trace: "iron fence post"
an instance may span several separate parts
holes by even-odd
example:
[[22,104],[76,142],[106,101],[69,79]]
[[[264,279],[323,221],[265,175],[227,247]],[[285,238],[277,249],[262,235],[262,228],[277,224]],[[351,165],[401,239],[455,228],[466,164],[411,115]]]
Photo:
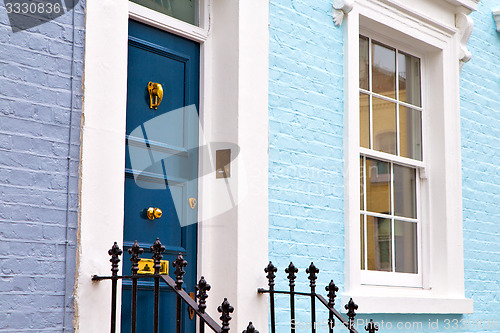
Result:
[[[185,261],[181,253],[179,253],[176,259],[173,263],[173,267],[176,268],[174,273],[176,276],[176,290],[182,290],[183,280],[183,276],[185,273],[184,269],[187,265],[187,261]],[[182,303],[181,298],[177,295],[176,310],[176,332],[181,333],[182,320],[181,311]]]
[[257,331],[252,323],[253,322],[249,322],[249,326],[248,324],[247,329],[242,332],[243,333],[259,333],[259,331]]
[[271,261],[270,261],[268,265],[264,270],[267,275],[268,282],[269,288],[270,301],[271,315],[271,333],[275,333],[275,313],[274,294],[274,284],[275,286],[274,280],[276,276],[275,273],[277,272],[277,268],[273,265]]
[[139,269],[138,264],[140,260],[139,255],[143,253],[143,248],[141,248],[136,240],[132,246],[127,252],[131,255],[130,259],[131,263],[131,271],[133,276],[132,279],[132,284],[131,317],[131,333],[136,333],[137,303],[137,273]]
[[[204,278],[202,275],[198,283],[195,287],[195,290],[198,292],[196,296],[198,299],[199,304],[198,308],[201,313],[205,313],[206,305],[206,299],[208,298],[207,291],[210,291],[211,287]],[[199,331],[200,333],[204,333],[205,326],[204,322],[200,319],[200,326]]]
[[[328,298],[329,300],[328,305],[330,308],[334,308],[335,304],[336,293],[339,289],[334,283],[332,279],[328,286],[325,287],[325,290],[328,291]],[[329,333],[333,333],[333,329],[335,325],[334,317],[332,311],[329,311],[329,323],[328,321],[329,329]]]
[[347,315],[349,319],[348,322],[348,328],[350,332],[353,332],[354,330],[354,318],[356,315],[355,310],[359,309],[358,308],[358,305],[354,303],[353,299],[351,297],[349,301],[345,306],[346,311],[347,309]]
[[152,258],[154,261],[154,318],[153,329],[154,333],[158,333],[159,327],[159,282],[160,276],[159,276],[161,265],[161,260],[163,257],[162,253],[165,251],[165,246],[163,246],[158,237],[154,244],[150,248],[151,252],[153,252]]
[[233,318],[229,315],[234,311],[234,309],[227,300],[227,298],[224,298],[224,300],[220,306],[218,308],[218,312],[222,314],[221,315],[220,319],[222,322],[222,328],[221,333],[228,333],[230,329],[229,325],[229,321]]
[[295,296],[294,289],[295,291],[295,283],[296,275],[294,274],[298,273],[298,269],[296,268],[292,262],[290,262],[289,267],[285,269],[285,273],[289,274],[288,275],[287,278],[289,279],[290,295],[290,305],[291,311],[290,315],[291,325],[291,333],[295,333]]
[[315,292],[317,275],[315,274],[319,273],[319,269],[311,262],[310,266],[306,269],[306,273],[309,274],[308,280],[309,279],[310,280],[311,294],[311,317],[312,325],[311,332],[314,333],[316,332],[316,324],[315,303],[316,294]]
[[366,327],[365,325],[365,330],[370,333],[375,333],[379,329],[377,325],[375,325],[374,321],[373,323],[373,319],[370,319],[370,321]]
[[117,275],[119,270],[118,266],[120,261],[119,257],[122,253],[122,251],[115,241],[114,244],[108,253],[111,257],[110,261],[112,264],[111,272],[112,270],[112,293],[111,316],[111,328],[110,333],[116,333],[116,328],[117,292]]

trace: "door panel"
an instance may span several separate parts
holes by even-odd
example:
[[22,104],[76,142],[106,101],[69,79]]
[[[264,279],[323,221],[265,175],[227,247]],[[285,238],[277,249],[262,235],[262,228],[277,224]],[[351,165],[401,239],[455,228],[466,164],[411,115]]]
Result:
[[[196,256],[197,206],[191,208],[189,198],[197,199],[198,139],[199,59],[199,44],[130,20],[129,30],[126,139],[124,243],[123,272],[128,275],[131,267],[127,250],[136,239],[145,251],[141,258],[151,258],[150,247],[158,236],[166,249],[163,259],[169,261],[169,275],[174,277],[172,263],[180,251],[188,262],[184,279],[186,292],[192,292],[196,283]],[[137,327],[139,333],[152,331],[153,319],[153,281],[141,281],[139,285]],[[160,332],[175,332],[175,295],[166,285],[162,285],[160,299]],[[130,284],[123,281],[122,332],[130,332]],[[160,83],[163,87],[163,98],[157,110],[151,109],[147,87],[149,81]],[[188,310],[183,308],[183,332],[195,332],[194,320],[189,319]],[[149,220],[145,213],[149,207],[160,208],[163,213],[160,219]]]

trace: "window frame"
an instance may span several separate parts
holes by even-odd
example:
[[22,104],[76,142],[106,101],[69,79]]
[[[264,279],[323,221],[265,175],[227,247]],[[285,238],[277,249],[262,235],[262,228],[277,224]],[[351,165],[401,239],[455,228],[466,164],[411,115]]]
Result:
[[[342,296],[342,302],[347,302],[351,296],[355,299],[361,313],[473,313],[473,300],[465,298],[464,278],[461,173],[460,101],[459,82],[461,33],[454,25],[456,11],[442,7],[437,3],[427,4],[412,2],[405,5],[389,0],[357,0],[343,27],[344,39],[344,67],[345,71],[344,90],[344,128],[345,142],[344,147],[345,215],[345,291]],[[430,221],[422,224],[422,259],[422,287],[368,285],[362,283],[360,257],[359,132],[359,40],[360,30],[366,29],[394,42],[409,45],[420,53],[409,52],[417,57],[422,53],[422,95],[433,103],[422,104],[426,111],[421,121],[429,126],[422,126],[424,161],[420,170],[422,198],[422,221]],[[405,158],[398,157],[403,164]],[[426,140],[433,142],[430,147]],[[431,5],[435,11],[430,10]]]
[[[422,245],[422,226],[424,222],[421,215],[426,208],[422,203],[422,189],[425,185],[421,175],[425,175],[426,162],[425,149],[427,141],[424,132],[426,118],[425,113],[427,100],[425,95],[426,89],[425,83],[427,78],[425,71],[425,55],[412,47],[399,41],[393,40],[361,26],[358,34],[369,39],[369,83],[368,90],[361,88],[358,84],[358,91],[369,96],[370,104],[370,111],[369,124],[373,123],[373,115],[372,111],[373,105],[371,95],[396,104],[396,154],[393,154],[359,146],[359,156],[390,163],[391,209],[391,224],[392,236],[391,240],[395,237],[394,220],[397,220],[394,209],[394,164],[414,168],[416,172],[416,216],[417,230],[417,274],[381,271],[374,271],[366,269],[361,269],[360,273],[361,285],[383,286],[416,287],[423,287],[423,267],[422,262],[429,260],[423,256]],[[395,98],[387,97],[373,92],[372,59],[372,50],[371,46],[373,41],[395,50],[396,71],[397,72],[398,52],[414,56],[420,59],[420,84],[421,98],[420,107],[399,100],[399,81],[396,73]],[[421,132],[422,137],[421,148],[422,160],[418,160],[400,156],[399,109],[400,105],[413,107],[421,112]],[[367,214],[366,197],[364,209],[360,208],[358,213],[364,216],[364,236],[367,237],[367,216],[383,216],[373,212]],[[370,126],[369,141],[373,147],[374,138],[373,127]],[[392,260],[395,260],[394,245],[392,249]],[[366,244],[363,248],[366,254]],[[365,184],[363,188],[366,194]]]

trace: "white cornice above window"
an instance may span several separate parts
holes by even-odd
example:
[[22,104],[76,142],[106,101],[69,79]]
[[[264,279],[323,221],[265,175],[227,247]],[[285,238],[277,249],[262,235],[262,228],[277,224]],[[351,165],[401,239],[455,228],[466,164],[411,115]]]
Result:
[[458,7],[459,6],[461,6],[473,11],[477,10],[477,4],[481,1],[479,0],[445,0],[445,1],[454,5]]

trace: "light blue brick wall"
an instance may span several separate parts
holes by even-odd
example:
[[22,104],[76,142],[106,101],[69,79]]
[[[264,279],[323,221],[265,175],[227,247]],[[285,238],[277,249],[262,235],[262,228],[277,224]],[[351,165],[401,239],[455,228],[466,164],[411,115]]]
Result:
[[[500,32],[496,32],[491,9],[500,9],[500,2],[496,0],[480,0],[478,11],[470,15],[474,20],[474,30],[467,45],[473,56],[470,62],[464,65],[461,75],[461,112],[462,146],[463,199],[465,280],[466,296],[474,299],[474,314],[463,318],[470,320],[495,318],[500,325]],[[489,333],[492,330],[477,330]],[[500,327],[495,331],[500,333]]]
[[[277,286],[284,289],[287,285],[284,270],[291,260],[299,268],[297,290],[309,289],[305,270],[313,260],[320,270],[318,282],[322,289],[332,279],[341,283],[343,279],[344,235],[343,208],[343,83],[342,30],[334,27],[331,17],[331,0],[272,0],[270,6],[270,93],[269,97],[270,145],[269,195],[270,225],[269,242],[270,258],[279,269],[277,281]],[[277,302],[277,314],[285,314],[289,304],[285,297]],[[281,330],[286,331],[288,315],[279,315]],[[307,321],[308,311],[297,311],[297,321]],[[298,309],[308,309],[309,299],[303,299],[297,302]]]
[[78,215],[78,179],[82,90],[84,27],[84,1],[80,1],[75,10],[71,11],[51,22],[23,31],[12,33],[3,2],[0,3],[0,332],[63,332],[63,322],[68,332],[73,331],[73,293]]
[[[270,259],[278,268],[277,288],[288,288],[284,270],[291,259],[300,269],[297,289],[308,290],[308,283],[304,270],[313,259],[320,269],[318,284],[323,287],[331,279],[339,283],[342,293],[344,254],[342,151],[343,133],[343,84],[342,29],[334,27],[331,21],[331,1],[287,0],[270,0],[270,154],[269,185],[270,214],[269,247]],[[359,315],[360,319],[373,319],[384,323],[383,332],[397,331],[398,322],[413,326],[404,332],[440,332],[461,331],[500,332],[500,327],[453,329],[454,322],[495,320],[500,325],[500,168],[500,34],[496,32],[491,11],[496,4],[500,8],[499,0],[482,0],[477,11],[471,15],[476,25],[468,46],[474,57],[463,68],[461,75],[461,95],[465,272],[466,297],[474,298],[474,315]],[[277,301],[278,332],[288,332],[288,301],[282,298]],[[298,321],[309,322],[309,299],[298,301]],[[440,328],[433,329],[437,321]],[[326,319],[323,313],[318,320]]]

